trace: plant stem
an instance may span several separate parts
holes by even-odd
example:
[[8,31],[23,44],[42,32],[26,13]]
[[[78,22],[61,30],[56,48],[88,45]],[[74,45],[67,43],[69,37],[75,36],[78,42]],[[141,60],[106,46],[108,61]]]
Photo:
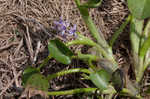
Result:
[[[122,95],[126,94],[129,96],[134,97],[138,99],[142,99],[143,98],[139,95],[133,95],[132,91],[128,90],[130,89],[124,88],[123,89],[120,94]],[[127,95],[125,95],[125,96],[126,96]]]
[[85,44],[91,46],[96,47],[100,54],[102,54],[104,57],[105,58],[112,62],[113,63],[112,67],[113,65],[112,70],[115,71],[118,67],[118,66],[113,56],[111,48],[107,49],[107,51],[99,45],[88,38],[83,36],[84,35],[78,34],[79,36],[79,40],[75,40],[67,43],[66,45],[69,46],[76,44]]
[[[77,7],[78,7],[83,19],[87,26],[93,36],[101,46],[105,48],[109,46],[108,45],[105,39],[104,38],[103,34],[101,32],[101,35],[100,35],[98,30],[97,29],[90,16],[89,17],[88,8],[84,7],[82,7],[81,3],[80,5],[80,0],[75,0]],[[88,11],[84,13],[83,14],[83,10],[84,8],[84,11]]]
[[96,65],[95,67],[92,63],[92,60],[90,59],[89,58],[88,63],[91,69],[95,72],[97,71]]
[[112,94],[108,94],[110,95],[106,98],[110,99],[114,99],[113,98],[114,95]]
[[[84,21],[86,24],[88,28],[93,36],[97,41],[103,48],[108,48],[109,47],[102,33],[98,33],[101,31],[98,31],[90,16],[83,16]],[[100,34],[101,34],[101,35],[100,36]]]
[[84,59],[89,59],[93,61],[96,61],[100,59],[97,57],[97,56],[89,54],[83,54],[79,52],[78,51],[77,56],[72,56],[72,58],[76,58],[86,60]]
[[76,69],[71,69],[62,71],[52,74],[51,74],[47,76],[47,80],[50,80],[55,78],[61,76],[68,74],[79,72],[81,72],[89,74],[91,73],[88,69],[78,68],[74,68]]
[[143,65],[144,61],[144,57],[140,57],[139,63],[138,72],[136,76],[136,82],[139,83],[140,83],[141,80],[144,74],[144,63]]
[[[83,93],[95,93],[95,91],[99,88],[78,88],[76,89],[69,90],[63,91],[59,91],[47,92],[48,95],[69,95]],[[117,92],[112,88],[109,89],[105,90],[104,89],[101,93],[98,89],[97,93],[100,94],[113,94]]]
[[109,49],[108,48],[109,53],[106,53],[106,51],[98,45],[96,45],[96,49],[97,48],[100,53],[101,51],[101,53],[104,57],[105,58],[109,60],[109,61],[113,63],[112,68],[113,72],[114,71],[118,68],[118,65],[114,58],[111,50]]
[[112,37],[112,38],[109,43],[110,46],[112,47],[114,43],[118,37],[121,32],[123,32],[123,31],[126,26],[130,21],[131,19],[131,15],[129,15],[125,21],[126,22],[123,22],[119,29],[116,31]]
[[108,85],[108,88],[107,89],[102,91],[102,94],[115,94],[116,92],[116,91],[112,85]]
[[[91,40],[88,40],[84,38],[81,39],[77,40],[75,40],[71,41],[66,44],[66,46],[77,45],[82,44],[82,45],[95,46],[96,43]],[[90,42],[91,41],[93,42]]]
[[[112,51],[111,49],[107,49],[107,51],[99,45],[91,40],[83,36],[82,37],[80,33],[79,36],[80,37],[79,40],[72,41],[67,43],[66,45],[69,46],[76,44],[84,44],[92,46],[97,48],[100,54],[101,53],[104,57],[105,58],[112,62],[113,63],[112,67],[113,66],[112,68],[114,72],[118,67],[118,66],[113,56]],[[85,57],[83,58],[87,57],[85,58],[90,57],[92,56],[89,56],[90,54],[87,56],[88,55],[84,56],[83,55],[79,56],[79,58],[82,58]],[[86,39],[88,39],[83,41],[84,37]],[[78,57],[77,55],[76,57]],[[86,42],[87,41],[89,42]],[[85,42],[87,43],[84,43]],[[74,57],[75,59],[75,56]]]
[[108,44],[105,39],[103,35],[104,34],[100,32],[102,31],[98,31],[94,23],[89,15],[88,10],[88,8],[82,7],[81,8],[80,0],[75,0],[77,7],[78,7],[83,19],[91,33],[96,40],[97,40],[98,44],[97,45],[99,44],[99,46],[97,46],[98,49],[101,54],[108,59],[114,63],[114,65],[113,65],[115,69],[118,68],[117,64],[114,59],[113,56],[112,49]]
[[78,88],[76,89],[64,91],[57,91],[51,92],[47,92],[48,95],[69,95],[81,93],[93,93],[98,89],[96,88]]
[[41,65],[40,63],[40,65],[37,69],[39,72],[41,68],[46,65],[51,58],[52,58],[50,54],[49,55],[47,58],[46,57],[42,63]]
[[69,46],[76,44],[79,44],[77,45],[82,44],[83,44],[91,46],[96,47],[101,54],[106,58],[110,60],[112,60],[113,57],[111,51],[112,53],[112,51],[108,49],[106,50],[102,47],[90,39],[78,33],[79,39],[77,40],[72,41],[67,43],[66,45]]

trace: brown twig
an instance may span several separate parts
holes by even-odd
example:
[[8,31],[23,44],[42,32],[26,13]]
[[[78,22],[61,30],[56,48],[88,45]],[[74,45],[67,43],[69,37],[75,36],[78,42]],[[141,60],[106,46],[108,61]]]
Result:
[[19,73],[17,73],[16,77],[14,77],[10,83],[3,89],[5,90],[2,90],[2,93],[1,91],[0,96],[7,91],[8,88],[14,83],[15,79],[16,79],[21,75],[22,71],[19,71]]
[[29,30],[28,26],[26,26],[26,32],[27,34],[28,35],[24,34],[27,47],[30,54],[30,59],[32,63],[33,61],[34,53],[32,43],[32,41],[30,37]]
[[38,41],[37,46],[34,57],[33,62],[34,65],[35,63],[36,62],[39,51],[40,51],[41,41]]
[[0,47],[0,52],[9,48],[14,45],[18,45],[20,43],[18,42],[13,42],[11,43],[6,45],[2,47]]
[[22,38],[17,48],[16,49],[15,54],[14,52],[14,56],[18,54],[20,49],[23,45],[23,40]]
[[50,37],[52,37],[52,35],[46,30],[42,24],[41,24],[36,20],[32,18],[27,18],[22,16],[18,16],[17,14],[17,18],[20,19],[22,19],[25,23],[27,21],[35,23],[42,29],[44,33],[48,35]]

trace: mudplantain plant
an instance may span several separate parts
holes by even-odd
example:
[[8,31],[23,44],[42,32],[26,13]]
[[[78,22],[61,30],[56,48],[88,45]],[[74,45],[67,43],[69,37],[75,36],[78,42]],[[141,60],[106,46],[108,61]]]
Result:
[[[49,55],[38,68],[34,68],[30,67],[25,70],[23,74],[23,83],[24,87],[30,87],[35,89],[44,91],[48,95],[64,95],[82,93],[93,93],[97,92],[97,97],[99,97],[103,94],[107,96],[102,98],[107,98],[112,99],[113,95],[117,93],[121,95],[131,96],[137,98],[142,98],[140,93],[141,83],[145,71],[150,63],[150,53],[149,49],[150,45],[150,21],[148,20],[146,26],[144,24],[145,19],[149,19],[150,13],[149,7],[150,3],[150,0],[127,0],[128,7],[131,13],[116,32],[114,34],[109,42],[106,41],[102,33],[98,31],[90,16],[88,12],[89,8],[95,8],[101,5],[102,0],[89,0],[85,3],[81,4],[79,0],[75,0],[77,6],[81,14],[83,19],[87,26],[95,41],[94,41],[89,38],[84,36],[80,33],[76,31],[76,25],[74,25],[68,32],[65,27],[68,27],[69,23],[65,22],[64,23],[62,19],[55,23],[58,30],[64,35],[66,31],[71,34],[76,36],[76,39],[65,44],[58,39],[50,40],[48,47],[49,51]],[[130,87],[124,87],[124,77],[123,71],[119,68],[112,51],[112,48],[118,36],[130,22],[130,38],[132,47],[133,65],[135,73],[136,81],[133,82],[129,81],[128,86]],[[64,91],[56,91],[52,92],[47,90],[50,88],[49,81],[59,76],[60,76],[81,71],[84,75],[85,79],[91,80],[91,81],[95,86],[95,88],[81,88]],[[63,64],[71,64],[71,60],[75,58],[83,60],[89,65],[89,69],[83,68],[78,68],[61,71],[54,74],[51,74],[46,77],[40,73],[40,69],[52,58]],[[74,53],[67,47],[75,45],[86,45],[91,46],[91,49],[94,54],[84,54],[80,52]],[[139,88],[135,87],[134,84],[139,85]],[[98,64],[93,64],[94,61]]]

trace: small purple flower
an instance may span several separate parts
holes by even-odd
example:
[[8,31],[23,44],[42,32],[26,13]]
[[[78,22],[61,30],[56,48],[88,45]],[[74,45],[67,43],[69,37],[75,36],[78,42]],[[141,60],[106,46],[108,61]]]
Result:
[[55,27],[55,29],[59,29],[57,28],[59,27],[63,24],[63,20],[61,19],[58,21],[54,21]]
[[75,35],[77,28],[77,26],[75,25],[72,27],[71,28],[69,31],[70,36],[71,35]]
[[65,35],[64,34],[69,26],[71,24],[67,22],[62,20],[62,19],[61,17],[59,21],[54,21],[55,27],[55,29],[59,31],[61,34],[61,35]]
[[65,34],[65,30],[64,29],[61,33],[61,35],[64,35]]
[[[54,25],[55,25],[54,29],[58,30],[58,31],[62,36],[66,33],[68,33],[69,35],[77,35],[75,33],[76,32],[76,28],[78,27],[75,25],[73,27],[70,26],[70,23],[66,21],[63,21],[61,17],[60,20],[57,21],[54,21]],[[71,28],[69,29],[69,28]],[[69,27],[70,26],[70,27]]]

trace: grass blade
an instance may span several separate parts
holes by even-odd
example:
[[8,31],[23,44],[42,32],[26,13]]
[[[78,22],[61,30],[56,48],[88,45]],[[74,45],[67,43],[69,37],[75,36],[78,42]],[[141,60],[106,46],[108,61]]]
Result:
[[110,46],[112,47],[118,37],[121,32],[123,32],[123,31],[126,26],[130,21],[131,19],[131,15],[129,15],[125,21],[123,24],[122,22],[122,24],[118,30],[116,31],[112,37],[112,38],[109,43]]

